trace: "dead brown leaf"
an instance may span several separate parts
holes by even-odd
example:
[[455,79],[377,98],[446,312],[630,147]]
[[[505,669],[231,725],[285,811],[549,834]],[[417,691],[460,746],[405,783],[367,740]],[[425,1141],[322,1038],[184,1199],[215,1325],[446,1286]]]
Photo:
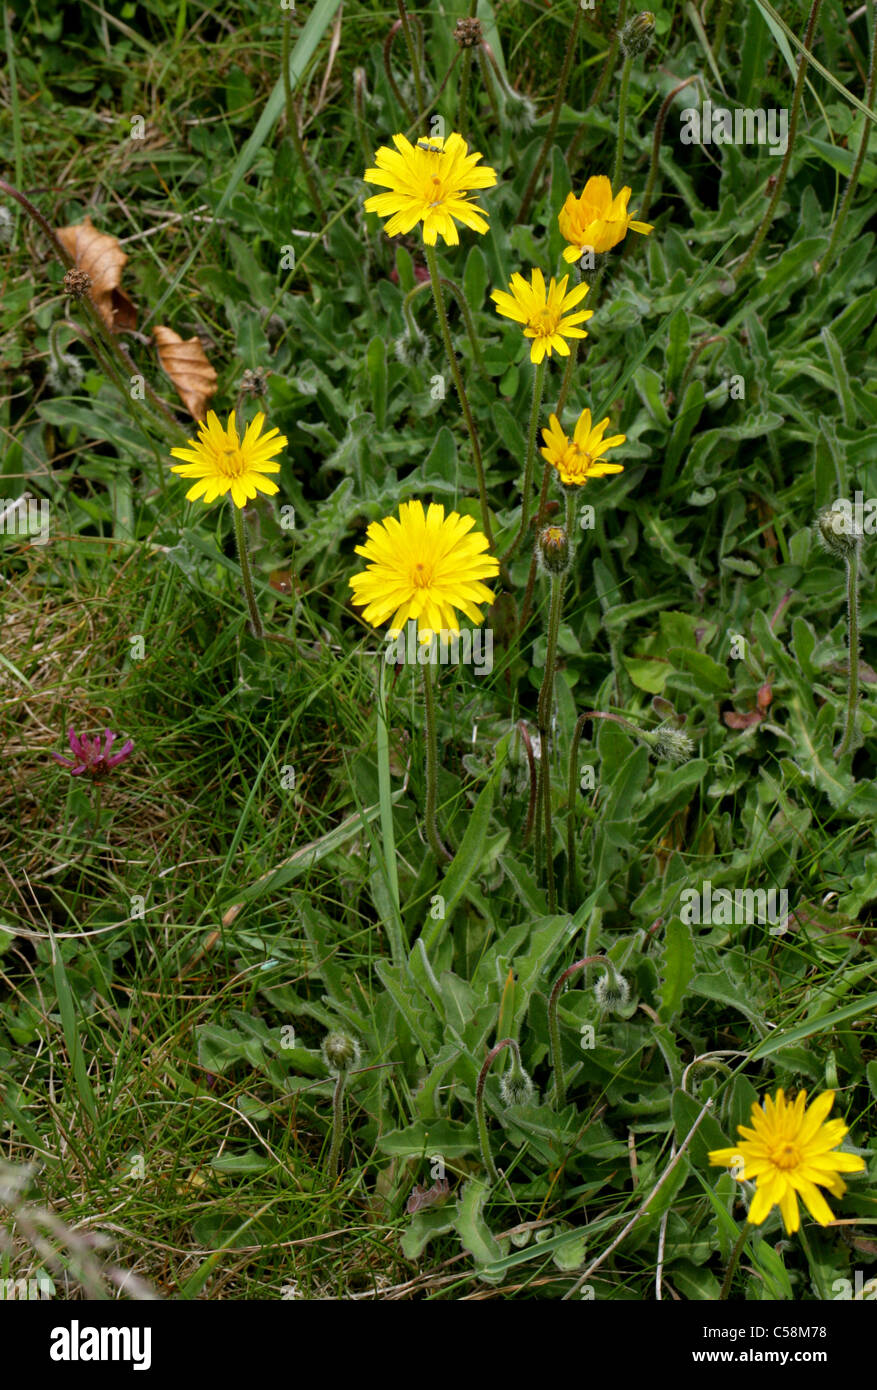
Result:
[[135,329],[137,321],[137,311],[132,301],[120,287],[122,269],[129,259],[116,238],[98,231],[87,215],[82,222],[58,229],[57,234],[61,243],[74,261],[76,268],[88,274],[91,281],[91,299],[108,328],[113,332]]
[[209,362],[198,337],[184,340],[170,328],[157,326],[154,330],[160,364],[175,386],[185,406],[196,421],[204,421],[208,401],[216,391],[217,374]]

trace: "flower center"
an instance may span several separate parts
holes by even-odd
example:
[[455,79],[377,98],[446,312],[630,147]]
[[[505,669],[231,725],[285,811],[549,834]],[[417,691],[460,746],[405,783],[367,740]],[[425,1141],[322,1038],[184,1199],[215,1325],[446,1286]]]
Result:
[[557,315],[546,307],[539,310],[530,318],[529,327],[540,335],[549,336],[555,332],[558,320]]
[[568,460],[568,466],[577,469],[582,468],[586,470],[591,464],[593,460],[590,454],[574,441],[572,442],[570,450],[570,457]]
[[797,1145],[788,1141],[784,1141],[776,1146],[771,1152],[770,1156],[773,1164],[778,1168],[785,1170],[793,1169],[799,1166],[801,1162],[801,1156]]
[[416,562],[413,568],[412,575],[412,581],[415,588],[424,588],[429,587],[431,580],[431,573],[427,566],[421,562]]
[[555,526],[546,528],[544,535],[544,544],[550,548],[562,546],[565,539],[565,533],[562,527]]
[[228,477],[237,478],[245,471],[245,464],[238,447],[227,446],[220,451],[217,456],[217,464],[219,471]]

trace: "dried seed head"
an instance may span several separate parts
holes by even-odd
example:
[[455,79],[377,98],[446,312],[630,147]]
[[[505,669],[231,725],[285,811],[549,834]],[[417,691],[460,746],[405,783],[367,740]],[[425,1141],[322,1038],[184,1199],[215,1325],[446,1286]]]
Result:
[[454,37],[461,49],[472,48],[476,47],[481,43],[483,38],[481,21],[476,18],[462,18],[457,20],[454,32]]
[[650,47],[654,39],[655,27],[655,18],[654,13],[646,11],[636,15],[622,28],[619,38],[621,49],[625,56],[633,56],[645,53]]
[[65,273],[63,284],[64,292],[74,299],[81,299],[87,296],[91,288],[92,282],[88,273],[77,268],[72,268]]
[[358,1067],[361,1059],[361,1050],[357,1041],[345,1033],[339,1031],[329,1033],[323,1041],[321,1048],[321,1054],[327,1070],[333,1075],[349,1071]]
[[251,396],[264,396],[267,391],[269,371],[260,367],[255,369],[245,369],[242,376],[239,389],[241,394]]

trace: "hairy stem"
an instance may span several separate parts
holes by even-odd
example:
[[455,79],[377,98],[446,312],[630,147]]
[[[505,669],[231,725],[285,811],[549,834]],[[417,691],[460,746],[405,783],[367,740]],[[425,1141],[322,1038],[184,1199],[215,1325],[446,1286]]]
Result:
[[571,25],[562,67],[558,82],[548,128],[541,148],[523,196],[516,223],[521,224],[526,221],[539,181],[546,169],[548,154],[554,140],[563,101],[565,97],[571,70],[582,12],[581,4],[576,4],[573,21]]
[[263,639],[265,634],[255,595],[249,558],[246,534],[242,508],[237,507],[229,494],[229,500],[233,516],[235,536],[243,583],[250,620],[250,624],[253,635],[259,640]]
[[748,251],[735,274],[735,281],[739,281],[750,269],[770,227],[782,194],[793,152],[800,108],[813,40],[822,0],[813,0],[803,45],[808,52],[799,55],[797,76],[790,115],[787,147],[768,207]]
[[477,474],[483,529],[491,548],[495,548],[489,512],[482,456],[476,427],[457,358],[453,347],[435,248],[427,245],[425,251],[441,334],[451,372],[457,391],[469,435]]
[[533,378],[533,386],[522,494],[521,522],[517,533],[502,559],[504,564],[510,560],[527,531],[529,522],[530,500],[536,450],[539,421],[543,395],[546,369],[546,358],[536,366]]
[[453,857],[443,843],[437,827],[437,732],[431,662],[422,665],[424,690],[426,731],[426,826],[428,843],[439,865],[450,862]]

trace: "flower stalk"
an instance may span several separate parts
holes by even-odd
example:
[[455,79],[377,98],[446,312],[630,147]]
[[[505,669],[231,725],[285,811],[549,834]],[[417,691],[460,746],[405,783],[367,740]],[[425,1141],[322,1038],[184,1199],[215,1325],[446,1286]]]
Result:
[[515,223],[519,225],[526,221],[540,178],[544,174],[548,154],[553,144],[562,106],[567,90],[582,14],[582,5],[576,4],[567,43],[548,128],[541,148],[523,196]]
[[237,507],[230,495],[229,501],[233,518],[235,538],[252,633],[257,640],[263,640],[265,633],[255,594],[248,551],[248,545],[242,508]]
[[[820,264],[819,273],[824,276],[834,257],[847,215],[856,190],[867,151],[871,127],[870,119],[865,118],[859,145],[852,170],[839,208],[826,253]],[[869,109],[873,109],[877,74],[877,28],[872,35],[869,73],[865,101]]]
[[492,1184],[498,1183],[500,1176],[493,1160],[486,1121],[484,1102],[484,1090],[487,1076],[493,1061],[504,1048],[511,1048],[513,1055],[513,1062],[508,1074],[523,1087],[529,1080],[521,1065],[520,1050],[517,1041],[510,1036],[499,1041],[489,1052],[481,1068],[477,1082],[475,1099],[476,1109],[476,1117],[482,1161]]
[[555,1105],[558,1110],[563,1109],[566,1103],[566,1092],[561,1047],[559,1024],[557,1014],[559,996],[566,982],[589,965],[602,965],[612,977],[617,973],[613,963],[604,955],[591,955],[581,959],[563,971],[556,981],[552,989],[548,1005],[548,1016],[549,1034],[554,1074]]
[[477,430],[459,364],[453,347],[435,248],[425,243],[425,252],[441,334],[446,354],[460,402],[469,436],[477,475],[483,530],[492,548],[494,547],[494,539],[491,525],[482,455]]
[[841,758],[855,750],[862,743],[857,724],[859,689],[859,601],[858,592],[859,570],[859,547],[857,543],[846,555],[848,631],[848,685],[844,732],[836,756]]
[[822,3],[822,0],[812,0],[804,41],[805,52],[799,54],[797,75],[790,115],[787,148],[780,168],[777,174],[772,196],[758,229],[743,260],[738,267],[734,277],[735,281],[741,280],[750,269],[770,227],[782,194],[794,150],[798,121],[806,76],[809,65],[810,52]]
[[428,842],[438,864],[449,863],[453,857],[442,841],[437,824],[437,775],[438,771],[437,734],[432,668],[432,664],[428,662],[422,667],[424,691],[426,734],[426,824]]
[[533,377],[533,384],[524,475],[522,490],[521,523],[517,533],[502,559],[502,563],[507,563],[512,557],[526,533],[529,522],[530,499],[536,451],[539,420],[543,396],[546,368],[546,358],[536,365]]

